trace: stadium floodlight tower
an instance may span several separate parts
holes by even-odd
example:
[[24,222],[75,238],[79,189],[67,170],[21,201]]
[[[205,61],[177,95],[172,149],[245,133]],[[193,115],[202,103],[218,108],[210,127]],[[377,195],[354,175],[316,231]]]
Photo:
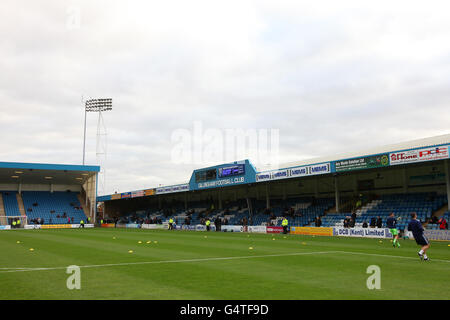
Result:
[[100,171],[98,176],[100,193],[105,191],[106,176],[105,171],[105,164],[107,152],[107,141],[106,139],[107,135],[106,128],[102,113],[103,112],[112,110],[112,98],[101,98],[99,99],[89,99],[85,101],[85,113],[84,130],[83,153],[83,165],[85,165],[85,157],[86,135],[86,120],[88,112],[97,112],[98,114],[97,134],[96,151],[97,164],[100,165]]

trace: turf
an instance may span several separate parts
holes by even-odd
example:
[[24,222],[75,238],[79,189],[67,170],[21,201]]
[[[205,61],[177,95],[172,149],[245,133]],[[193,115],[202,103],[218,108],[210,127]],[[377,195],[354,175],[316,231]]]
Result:
[[[16,230],[0,232],[0,299],[218,299],[446,299],[450,299],[448,284],[450,280],[450,248],[446,242],[433,242],[429,254],[431,261],[422,263],[417,256],[418,247],[414,241],[404,240],[401,248],[395,250],[389,240],[368,239],[289,235],[282,235],[126,229],[61,229],[57,230]],[[81,266],[81,290],[69,290],[66,286],[68,275],[65,268],[70,265]],[[378,265],[381,269],[381,290],[368,290],[366,283],[369,276],[366,272],[368,265]],[[27,270],[15,268],[49,268]]]

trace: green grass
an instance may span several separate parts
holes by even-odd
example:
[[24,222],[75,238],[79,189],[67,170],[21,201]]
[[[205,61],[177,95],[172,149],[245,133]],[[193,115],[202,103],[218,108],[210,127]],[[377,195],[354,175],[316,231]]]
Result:
[[[402,241],[401,249],[394,249],[389,240],[342,238],[311,236],[233,233],[124,229],[101,229],[61,230],[16,230],[0,232],[0,299],[446,299],[450,299],[450,248],[446,242],[433,242],[429,254],[431,261],[422,263],[417,256],[418,246],[411,240]],[[69,264],[81,266],[81,290],[68,290],[66,268]],[[378,265],[381,269],[381,290],[368,290],[366,286],[367,275],[366,270],[369,265]],[[22,271],[4,268],[51,268],[47,270]]]

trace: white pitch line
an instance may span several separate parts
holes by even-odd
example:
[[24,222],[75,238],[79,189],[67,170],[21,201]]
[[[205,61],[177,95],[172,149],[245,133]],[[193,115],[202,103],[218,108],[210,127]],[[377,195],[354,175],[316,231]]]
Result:
[[[340,254],[350,254],[370,256],[374,256],[415,260],[419,260],[419,258],[401,256],[377,254],[357,252],[341,251],[324,251],[320,252],[308,252],[294,253],[278,254],[246,256],[226,257],[204,258],[177,260],[153,261],[124,263],[110,264],[92,265],[78,266],[81,268],[95,268],[108,267],[132,265],[157,264],[172,263],[179,263],[217,261],[224,260],[247,259],[255,258],[276,257],[321,254],[331,254],[335,253]],[[0,268],[0,273],[24,272],[31,271],[39,271],[58,270],[65,269],[68,267],[54,267],[32,268]],[[432,261],[450,263],[450,260],[432,259]]]
[[32,268],[28,267],[9,267],[7,268],[0,268],[0,270],[10,270],[25,269],[35,269],[31,267]]
[[[138,262],[122,263],[112,264],[90,265],[78,266],[81,268],[96,268],[105,267],[120,266],[135,265],[152,264],[175,263],[179,263],[213,261],[243,259],[257,258],[274,257],[294,256],[303,255],[322,254],[333,253],[337,253],[337,251],[325,251],[323,252],[309,252],[293,253],[279,254],[244,256],[227,257],[205,258],[190,259],[178,260],[154,261]],[[14,270],[0,271],[0,273],[22,272],[31,271],[41,271],[54,270],[67,269],[67,265],[66,267],[54,267],[32,268],[27,269],[17,268]]]
[[[390,255],[376,254],[368,253],[354,252],[342,251],[335,251],[335,253],[352,254],[360,255],[373,256],[386,257],[397,258],[413,260],[418,260],[421,258],[417,257],[416,258],[414,257],[400,256]],[[450,260],[435,259],[431,258],[430,261],[433,261],[450,263]]]

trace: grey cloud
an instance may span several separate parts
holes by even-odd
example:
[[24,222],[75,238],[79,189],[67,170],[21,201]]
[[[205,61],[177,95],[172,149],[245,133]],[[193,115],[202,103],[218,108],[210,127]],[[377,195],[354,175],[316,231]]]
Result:
[[[114,110],[104,115],[108,131],[107,192],[131,190],[187,181],[196,164],[175,165],[171,161],[171,133],[180,128],[192,130],[194,120],[201,120],[204,128],[280,129],[280,160],[285,162],[349,151],[418,138],[448,133],[449,109],[449,84],[450,24],[446,18],[448,3],[438,1],[434,7],[409,1],[407,6],[386,1],[363,5],[358,1],[344,1],[338,6],[332,1],[320,4],[303,1],[231,1],[226,4],[212,1],[171,1],[155,3],[147,1],[7,1],[0,3],[0,125],[2,132],[0,155],[2,161],[81,163],[83,112],[80,97],[113,97]],[[87,160],[92,164],[96,162],[95,150],[96,116],[89,114],[88,121]],[[68,8],[80,8],[80,28],[67,28]]]

